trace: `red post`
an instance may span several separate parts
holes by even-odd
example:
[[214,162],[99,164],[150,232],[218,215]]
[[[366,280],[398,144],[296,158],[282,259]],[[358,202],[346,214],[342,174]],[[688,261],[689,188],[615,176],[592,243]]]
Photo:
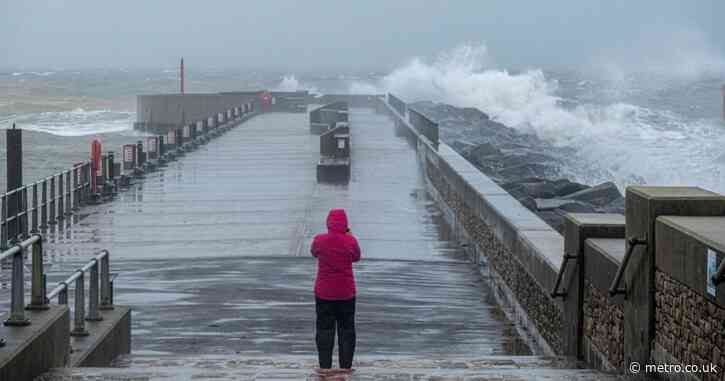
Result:
[[102,145],[99,139],[93,139],[91,146],[91,188],[93,193],[97,193],[97,177],[101,175]]

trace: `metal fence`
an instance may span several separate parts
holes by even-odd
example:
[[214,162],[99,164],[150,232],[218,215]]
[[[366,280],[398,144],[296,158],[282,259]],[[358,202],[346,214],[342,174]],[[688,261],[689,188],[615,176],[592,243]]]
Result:
[[[30,237],[14,245],[0,254],[0,261],[12,260],[11,299],[11,309],[10,314],[4,324],[10,326],[23,326],[31,324],[25,310],[43,310],[48,309],[50,300],[57,297],[59,304],[68,304],[68,294],[69,285],[74,284],[75,297],[74,304],[74,328],[71,334],[81,336],[89,334],[85,328],[85,321],[98,321],[103,319],[98,310],[113,309],[113,285],[110,272],[110,253],[106,250],[101,251],[84,266],[80,268],[46,295],[46,277],[43,264],[43,237],[39,234],[32,234]],[[25,306],[25,284],[24,280],[25,262],[25,254],[30,249],[32,253],[31,299],[29,304]],[[86,311],[85,282],[85,274],[89,274],[89,287],[88,308]]]
[[424,136],[436,147],[438,146],[439,142],[439,128],[438,123],[434,122],[425,116],[421,113],[411,108],[408,108],[408,119],[410,123],[416,130],[420,134]]
[[387,96],[388,103],[402,116],[405,117],[407,108],[406,103],[399,98],[396,97],[392,94],[388,93]]
[[0,250],[8,248],[10,242],[23,240],[72,214],[73,210],[78,210],[90,192],[91,180],[91,166],[89,161],[80,164],[69,170],[64,171],[28,185],[23,186],[0,195]]

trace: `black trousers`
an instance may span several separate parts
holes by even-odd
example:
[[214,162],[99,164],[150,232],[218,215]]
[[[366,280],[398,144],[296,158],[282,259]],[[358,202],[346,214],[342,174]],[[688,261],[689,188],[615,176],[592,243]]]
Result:
[[337,331],[338,340],[339,362],[340,368],[351,369],[355,346],[356,336],[354,323],[355,311],[355,298],[348,300],[325,300],[316,298],[316,341],[318,352],[320,368],[332,368],[332,356],[334,345],[335,332]]

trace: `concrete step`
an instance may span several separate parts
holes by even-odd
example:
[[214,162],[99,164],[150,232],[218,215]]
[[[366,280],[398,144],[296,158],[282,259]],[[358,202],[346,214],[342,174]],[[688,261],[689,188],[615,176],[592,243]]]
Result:
[[40,377],[36,381],[73,381],[113,379],[117,381],[146,380],[307,380],[496,380],[589,380],[593,381],[624,380],[623,376],[608,374],[588,369],[581,369],[563,359],[532,356],[493,356],[476,358],[421,359],[412,357],[362,358],[356,360],[352,374],[323,375],[316,370],[317,362],[310,356],[250,357],[228,356],[177,356],[133,355],[118,361],[115,368],[69,368],[55,369]]

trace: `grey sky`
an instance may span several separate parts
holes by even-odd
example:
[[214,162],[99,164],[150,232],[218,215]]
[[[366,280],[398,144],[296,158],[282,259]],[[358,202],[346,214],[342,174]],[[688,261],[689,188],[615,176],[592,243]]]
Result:
[[0,68],[158,67],[175,65],[180,55],[199,66],[210,67],[263,68],[301,70],[318,68],[371,69],[389,70],[413,56],[429,57],[465,42],[486,43],[496,64],[507,67],[584,65],[599,56],[624,52],[636,55],[643,45],[658,44],[668,51],[667,42],[683,30],[719,56],[725,51],[725,1],[719,0],[562,0],[540,1],[531,0],[473,1],[375,0],[353,1],[326,0],[226,1],[133,0],[113,1],[83,0],[0,0]]

